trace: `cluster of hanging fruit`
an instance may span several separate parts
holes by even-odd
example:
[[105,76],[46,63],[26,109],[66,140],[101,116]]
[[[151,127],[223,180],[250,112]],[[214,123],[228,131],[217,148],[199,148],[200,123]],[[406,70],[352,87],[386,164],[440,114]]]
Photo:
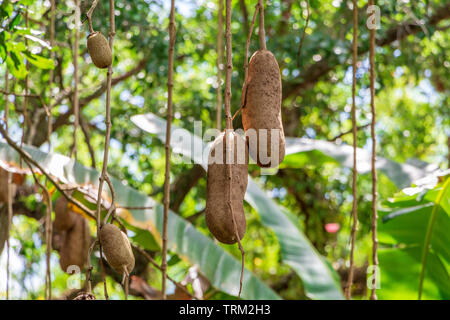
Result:
[[[216,138],[212,145],[208,160],[206,209],[205,213],[207,226],[216,239],[225,244],[232,244],[238,241],[236,234],[242,239],[246,230],[246,222],[243,203],[248,181],[248,154],[261,168],[275,168],[283,161],[285,153],[285,139],[281,116],[282,90],[280,70],[275,56],[267,48],[262,48],[253,54],[249,63],[248,76],[243,86],[242,99],[242,122],[245,133],[246,140],[237,134],[227,130]],[[223,199],[229,197],[229,190],[231,190],[231,206]],[[233,221],[233,215],[238,228],[236,233]],[[228,171],[227,165],[231,165],[231,178]],[[230,177],[232,182],[231,188],[225,188],[229,184]],[[227,154],[233,154],[233,158],[227,159]]]

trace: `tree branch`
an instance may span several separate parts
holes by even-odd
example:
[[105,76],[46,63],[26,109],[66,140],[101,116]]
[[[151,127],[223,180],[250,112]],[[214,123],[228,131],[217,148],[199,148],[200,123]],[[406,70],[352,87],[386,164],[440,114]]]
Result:
[[[116,77],[112,78],[111,83],[112,86],[124,81],[140,72],[142,70],[143,70],[148,60],[144,58],[132,69]],[[101,85],[96,91],[89,95],[80,99],[79,104],[80,112],[82,108],[83,108],[92,101],[102,96],[103,93],[105,93],[107,85],[105,80]],[[67,112],[58,116],[55,120],[53,124],[53,131],[68,123],[70,117],[73,113],[73,109],[71,107]],[[54,107],[58,105],[64,100],[71,97],[73,94],[73,90],[66,90],[63,94],[59,96],[53,104],[52,107]],[[33,139],[32,145],[39,146],[45,142],[46,137],[40,134],[36,134]]]

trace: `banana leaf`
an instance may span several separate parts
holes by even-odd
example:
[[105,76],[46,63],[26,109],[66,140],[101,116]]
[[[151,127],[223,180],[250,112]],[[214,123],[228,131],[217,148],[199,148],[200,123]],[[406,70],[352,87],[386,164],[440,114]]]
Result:
[[[381,274],[381,287],[378,294],[382,298],[392,298],[394,293],[397,299],[417,299],[421,272],[424,268],[424,282],[422,296],[426,299],[450,299],[450,251],[448,245],[450,241],[450,188],[445,188],[445,183],[436,185],[433,189],[429,185],[425,188],[420,186],[405,189],[388,201],[380,212],[382,219],[378,229],[381,248],[379,253]],[[430,241],[427,247],[425,244],[425,240],[428,233]],[[428,258],[424,262],[423,251],[427,251]],[[437,198],[438,193],[442,193],[439,202]],[[397,288],[393,288],[395,282]],[[395,279],[393,283],[389,281]]]
[[[336,161],[345,167],[353,168],[353,149],[351,145],[338,144],[326,141],[303,138],[286,137],[286,156],[282,164],[280,164],[280,168],[290,167],[291,168],[298,168],[303,166],[307,163],[321,164],[325,162]],[[376,168],[385,174],[397,187],[402,188],[409,186],[414,181],[424,177],[433,169],[426,166],[419,167],[408,163],[401,164],[382,157],[377,157],[376,162]],[[371,171],[371,155],[368,151],[361,148],[357,148],[357,165],[358,173],[364,174]]]

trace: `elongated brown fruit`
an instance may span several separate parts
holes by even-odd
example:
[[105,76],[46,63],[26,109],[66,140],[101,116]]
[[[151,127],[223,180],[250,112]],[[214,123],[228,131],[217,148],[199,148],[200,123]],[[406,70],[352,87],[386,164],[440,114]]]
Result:
[[[3,203],[7,203],[8,201],[8,184],[9,186],[8,177],[8,171],[4,170],[5,169],[0,168],[0,204]],[[11,191],[12,191],[11,195],[12,199],[14,199],[16,192],[17,188],[15,183],[13,183],[12,186]]]
[[112,53],[107,40],[100,32],[94,32],[88,36],[87,41],[87,46],[91,59],[95,65],[99,68],[106,68],[110,66],[112,62]]
[[65,232],[63,243],[60,252],[60,265],[62,270],[69,273],[73,272],[78,267],[81,271],[85,266],[87,261],[87,257],[91,240],[88,221],[80,215],[77,215],[73,227]]
[[72,228],[76,221],[78,214],[75,212],[69,209],[67,199],[63,196],[61,196],[56,200],[54,209],[55,213],[54,225],[57,230],[61,231],[65,231]]
[[242,121],[249,146],[250,155],[257,163],[260,167],[276,167],[283,161],[285,154],[285,140],[281,114],[282,91],[280,71],[278,64],[273,54],[267,50],[258,50],[252,56],[249,63],[248,77],[243,89],[242,114]]
[[111,267],[117,272],[122,274],[126,273],[128,275],[133,269],[135,264],[135,260],[129,240],[126,234],[120,230],[117,226],[110,224],[106,224],[101,227],[99,235],[101,244],[107,260]]
[[231,204],[236,221],[239,236],[242,240],[246,230],[246,221],[244,212],[243,203],[248,181],[248,150],[244,139],[233,132],[229,132],[227,142],[224,143],[225,134],[223,133],[216,138],[212,145],[208,160],[206,209],[205,212],[207,226],[216,239],[225,244],[232,244],[237,242],[236,235],[232,218],[232,213],[228,204],[229,184],[227,162],[226,147],[229,146],[233,154],[231,166],[232,177],[231,196]]

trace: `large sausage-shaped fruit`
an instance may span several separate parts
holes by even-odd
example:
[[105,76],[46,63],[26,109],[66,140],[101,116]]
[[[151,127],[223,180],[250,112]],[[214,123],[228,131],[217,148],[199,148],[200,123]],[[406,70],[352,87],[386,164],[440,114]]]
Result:
[[[228,203],[229,193],[228,162],[230,163],[232,176],[231,197],[231,205],[236,221],[239,238],[242,239],[245,233],[246,225],[243,203],[248,181],[248,150],[244,139],[240,136],[233,132],[228,131],[226,135],[223,133],[216,138],[212,145],[208,160],[207,185],[206,212],[205,213],[207,226],[216,239],[225,244],[232,244],[238,241],[236,235],[232,217],[232,212]],[[230,152],[233,156],[227,157],[226,146],[230,146]],[[225,142],[225,135],[227,138]]]
[[258,50],[252,56],[249,63],[248,77],[244,85],[242,98],[242,119],[243,127],[246,133],[250,155],[260,167],[276,167],[283,161],[285,153],[285,140],[281,114],[282,91],[280,71],[278,64],[273,54],[267,50]]

